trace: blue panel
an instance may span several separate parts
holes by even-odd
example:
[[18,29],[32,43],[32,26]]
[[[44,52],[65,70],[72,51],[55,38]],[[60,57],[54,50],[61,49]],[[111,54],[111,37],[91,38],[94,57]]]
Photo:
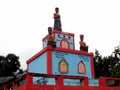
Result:
[[73,38],[71,35],[69,42],[70,46],[70,49],[74,49],[74,45]]
[[[60,47],[60,42],[62,39],[66,39],[69,43],[70,45],[70,49],[74,49],[74,44],[73,39],[74,41],[74,37],[69,35],[70,34],[62,34],[54,33],[55,35],[56,43],[56,47]],[[43,47],[44,49],[47,45],[47,40],[46,38],[43,42]]]
[[80,86],[81,84],[80,79],[64,79],[64,85],[75,86]]
[[33,77],[33,83],[35,84],[39,84],[52,85],[56,85],[56,78],[43,77]]
[[[63,75],[67,75],[82,76],[88,76],[86,77],[91,78],[91,71],[90,60],[90,56],[88,56],[76,54],[69,53],[57,51],[53,51],[52,54],[52,73],[54,74]],[[67,74],[63,74],[59,72],[59,62],[60,62],[62,58],[64,58],[68,64],[68,73]],[[80,62],[81,61],[85,64],[86,68],[86,74],[79,74],[78,71],[78,65]]]
[[29,68],[28,72],[41,73],[46,74],[47,72],[46,58],[46,53],[45,53],[41,55],[31,62],[30,62],[28,66],[29,66],[28,70]]
[[74,45],[72,44],[70,44],[70,49],[74,49]]
[[61,35],[60,33],[58,38],[58,34],[55,34],[56,42],[56,47],[60,47],[60,41],[62,36]]
[[98,79],[89,79],[89,86],[99,86],[98,81]]
[[[73,36],[68,36],[70,35],[66,34],[67,35],[63,34],[65,35],[62,34],[59,34],[59,37],[58,34],[55,34],[56,42],[56,46],[59,47],[60,47],[60,41],[65,38],[65,39],[69,42],[70,46],[70,49],[74,49],[74,47]],[[64,35],[65,36],[65,37],[64,38]],[[69,37],[70,37],[70,38],[69,39]]]

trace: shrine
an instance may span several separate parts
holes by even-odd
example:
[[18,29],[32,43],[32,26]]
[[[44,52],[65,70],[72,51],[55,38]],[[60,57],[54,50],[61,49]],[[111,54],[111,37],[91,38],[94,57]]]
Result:
[[[62,27],[60,19],[60,15],[57,10],[56,13],[54,15],[55,22],[54,23],[54,28],[50,27],[48,29],[48,34],[44,37],[42,39],[42,45],[43,43],[42,50],[41,50],[29,59],[27,61],[27,68],[26,73],[23,74],[18,76],[15,80],[11,81],[2,87],[0,87],[0,90],[120,90],[120,78],[110,78],[108,77],[104,78],[102,77],[98,79],[95,78],[94,67],[94,58],[93,60],[94,55],[93,53],[88,51],[88,46],[84,43],[86,42],[80,42],[80,45],[83,45],[81,50],[75,50],[75,42],[74,33],[67,32],[63,32],[65,31]],[[87,49],[84,49],[84,45],[85,47],[87,46]],[[59,10],[59,8],[56,9]],[[118,82],[117,83],[117,84],[114,83]]]

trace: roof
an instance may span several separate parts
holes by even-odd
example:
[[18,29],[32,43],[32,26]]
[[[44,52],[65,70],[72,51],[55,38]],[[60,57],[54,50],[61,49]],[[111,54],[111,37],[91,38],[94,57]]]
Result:
[[13,78],[14,80],[14,76],[9,76],[5,77],[0,77],[0,84],[3,84],[12,80]]

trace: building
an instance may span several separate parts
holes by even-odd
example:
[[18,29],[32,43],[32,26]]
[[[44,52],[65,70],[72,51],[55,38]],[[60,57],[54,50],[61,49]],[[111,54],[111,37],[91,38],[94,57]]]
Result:
[[29,59],[27,61],[27,72],[24,74],[18,77],[17,79],[10,82],[1,87],[0,90],[103,90],[120,90],[120,78],[104,78],[102,77],[98,79],[95,79],[94,68],[94,64],[93,57],[94,57],[93,53],[85,51],[77,50],[75,50],[75,43],[74,36],[75,36],[73,33],[65,32],[58,30],[53,30],[52,34],[55,38],[56,40],[56,47],[53,47],[47,44],[48,42],[48,38],[47,40],[48,35],[47,35],[42,39],[43,45],[43,49]]

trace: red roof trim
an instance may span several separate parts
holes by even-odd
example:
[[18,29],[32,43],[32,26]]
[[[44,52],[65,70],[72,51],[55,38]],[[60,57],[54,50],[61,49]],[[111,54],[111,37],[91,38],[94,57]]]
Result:
[[29,63],[39,56],[45,52],[50,49],[51,51],[52,49],[52,47],[50,46],[48,46],[46,47],[40,51],[25,62],[28,64]]
[[84,51],[76,50],[70,49],[60,48],[56,48],[53,50],[58,51],[59,51],[71,53],[84,55],[91,56],[93,56],[93,53],[89,53]]
[[40,51],[29,59],[28,59],[26,63],[28,64],[29,63],[42,54],[48,50],[62,51],[63,52],[71,53],[84,55],[91,56],[93,57],[93,53],[89,53],[84,51],[76,50],[67,49],[63,48],[52,48],[51,46],[47,46],[47,47]]
[[72,36],[74,36],[74,34],[73,33],[63,32],[57,30],[53,30],[53,33],[65,34]]

